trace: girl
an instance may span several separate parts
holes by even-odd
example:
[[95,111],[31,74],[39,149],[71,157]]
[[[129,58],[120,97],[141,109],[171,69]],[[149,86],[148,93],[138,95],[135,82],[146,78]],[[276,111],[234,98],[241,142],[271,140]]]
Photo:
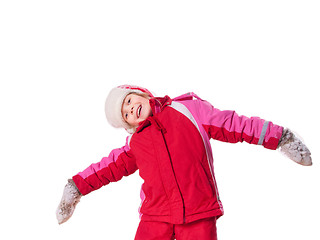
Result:
[[142,204],[139,210],[141,220],[136,235],[135,240],[149,239],[178,240],[196,239],[201,240],[217,240],[216,227],[216,219],[223,215],[224,211],[220,199],[214,175],[213,161],[210,143],[211,138],[222,141],[233,143],[246,141],[251,144],[261,145],[268,149],[274,150],[278,148],[290,158],[299,164],[308,166],[312,164],[310,151],[290,130],[256,117],[239,116],[233,111],[220,111],[193,93],[188,93],[173,99],[168,96],[162,98],[154,97],[152,93],[144,88],[127,85],[122,85],[111,90],[107,98],[105,107],[107,119],[112,126],[125,128],[130,134],[126,140],[126,144],[121,148],[112,150],[108,157],[104,157],[99,163],[93,164],[70,179],[65,187],[62,199],[57,211],[57,217],[59,224],[68,220],[72,215],[75,208],[81,197],[111,182],[119,181],[123,176],[127,176],[139,169],[139,174],[144,181],[141,191]]

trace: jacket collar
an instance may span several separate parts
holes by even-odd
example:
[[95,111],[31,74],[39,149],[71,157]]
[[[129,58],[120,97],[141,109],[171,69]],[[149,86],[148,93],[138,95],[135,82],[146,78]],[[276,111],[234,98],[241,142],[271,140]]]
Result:
[[166,95],[165,97],[161,97],[151,98],[149,101],[150,106],[152,110],[153,115],[155,115],[159,113],[167,106],[171,104],[172,100],[169,96]]
[[139,123],[139,125],[136,130],[137,133],[142,131],[145,127],[149,126],[156,121],[153,120],[157,117],[155,116],[164,110],[163,109],[167,106],[171,104],[172,100],[169,96],[166,95],[165,97],[161,97],[151,98],[149,101],[150,106],[152,111],[152,115],[148,117],[145,121]]

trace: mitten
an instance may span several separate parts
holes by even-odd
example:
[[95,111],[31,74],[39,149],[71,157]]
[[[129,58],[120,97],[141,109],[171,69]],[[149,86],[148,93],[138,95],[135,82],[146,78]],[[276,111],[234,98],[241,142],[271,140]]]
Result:
[[292,160],[299,164],[306,166],[311,166],[312,164],[311,153],[305,144],[289,129],[284,129],[282,135],[281,139],[280,139],[278,147],[282,153],[283,153]]
[[72,215],[74,211],[76,206],[79,202],[82,195],[74,183],[73,180],[69,179],[64,189],[63,195],[60,203],[57,209],[56,214],[57,219],[59,224],[61,224],[67,221]]

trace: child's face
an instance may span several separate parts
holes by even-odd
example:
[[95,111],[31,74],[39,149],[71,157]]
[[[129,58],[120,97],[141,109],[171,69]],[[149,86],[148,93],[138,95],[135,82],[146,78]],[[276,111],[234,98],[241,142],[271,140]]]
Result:
[[150,107],[148,98],[132,93],[127,95],[123,102],[122,108],[121,112],[122,112],[123,119],[131,126],[136,127],[140,124],[139,123],[147,119],[152,113],[151,107]]

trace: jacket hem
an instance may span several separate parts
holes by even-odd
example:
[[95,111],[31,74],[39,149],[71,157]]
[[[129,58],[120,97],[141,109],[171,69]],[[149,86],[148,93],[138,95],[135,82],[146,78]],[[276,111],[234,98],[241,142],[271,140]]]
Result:
[[181,220],[174,220],[172,216],[165,216],[147,215],[143,214],[141,218],[141,221],[149,221],[160,222],[164,222],[172,224],[184,224],[196,221],[202,219],[212,217],[216,217],[218,218],[222,216],[223,215],[223,211],[220,209],[219,209],[210,210],[210,211],[194,214],[189,216],[185,216],[185,220],[184,221],[182,217]]

